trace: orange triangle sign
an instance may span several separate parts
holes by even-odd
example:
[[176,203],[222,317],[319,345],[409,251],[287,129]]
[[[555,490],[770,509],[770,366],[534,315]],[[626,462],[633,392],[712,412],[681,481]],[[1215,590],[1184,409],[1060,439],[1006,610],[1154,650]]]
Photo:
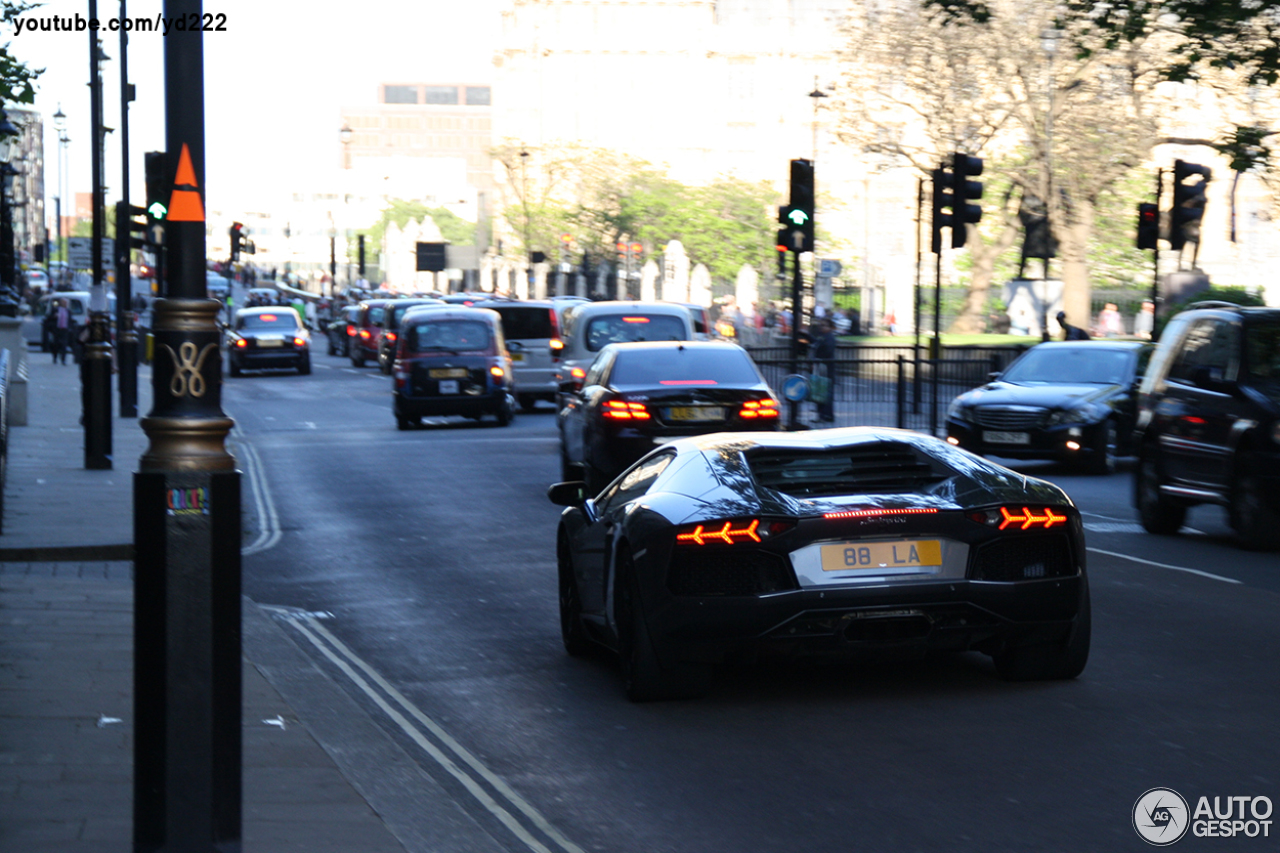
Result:
[[188,146],[184,143],[181,150],[179,163],[168,208],[167,219],[173,221],[204,222],[205,218],[204,211],[193,166],[191,162]]

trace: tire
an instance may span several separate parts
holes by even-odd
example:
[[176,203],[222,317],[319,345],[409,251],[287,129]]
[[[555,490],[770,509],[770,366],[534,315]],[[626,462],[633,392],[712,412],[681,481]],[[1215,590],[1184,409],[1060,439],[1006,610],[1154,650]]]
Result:
[[1100,425],[1097,437],[1093,446],[1091,454],[1085,465],[1086,472],[1095,475],[1106,475],[1114,473],[1116,469],[1116,461],[1119,449],[1117,428],[1115,422],[1109,419]]
[[560,453],[561,477],[561,482],[581,481],[584,479],[583,466],[579,463],[574,463],[569,460],[566,448],[562,441]]
[[621,544],[618,554],[617,575],[615,586],[615,610],[618,634],[618,652],[626,695],[629,700],[636,703],[683,698],[695,698],[705,692],[709,675],[703,667],[683,666],[663,668],[658,661],[644,617],[634,565],[629,549]]
[[311,372],[311,363],[309,355],[301,360],[298,366],[298,373],[301,375],[309,375]]
[[396,413],[395,419],[396,418],[397,429],[400,431],[407,431],[413,428],[415,425],[411,419]]
[[365,366],[365,358],[361,349],[357,347],[351,356],[351,362],[354,367],[361,368]]
[[1135,498],[1140,522],[1147,532],[1158,535],[1175,535],[1185,522],[1186,507],[1171,500],[1160,492],[1161,479],[1159,461],[1154,447],[1147,447],[1140,458],[1135,487]]
[[582,604],[577,583],[573,573],[567,537],[562,528],[557,537],[557,551],[560,619],[562,641],[567,654],[573,657],[584,657],[589,655],[593,649],[593,645],[588,636],[582,620]]
[[338,350],[336,346],[330,337],[327,344],[327,355],[332,356],[338,355]]
[[1066,640],[1060,643],[1044,643],[1013,645],[994,655],[993,659],[998,673],[1006,681],[1068,680],[1078,677],[1087,665],[1091,641],[1091,608],[1087,585],[1084,589],[1080,610]]
[[380,372],[384,375],[390,375],[392,371],[392,365],[390,359],[386,357],[380,352],[378,360],[378,367]]
[[532,412],[536,406],[537,397],[535,395],[525,394],[521,394],[518,398],[520,409],[526,413]]
[[515,408],[511,396],[507,395],[503,402],[496,413],[497,421],[498,425],[504,427],[509,426],[513,421],[515,417]]
[[1280,515],[1270,508],[1266,502],[1262,487],[1256,473],[1258,467],[1255,453],[1246,452],[1241,455],[1234,474],[1229,510],[1230,522],[1241,545],[1249,550],[1268,551],[1280,549]]
[[231,377],[240,377],[242,374],[241,368],[234,361],[229,361],[228,366],[228,372]]

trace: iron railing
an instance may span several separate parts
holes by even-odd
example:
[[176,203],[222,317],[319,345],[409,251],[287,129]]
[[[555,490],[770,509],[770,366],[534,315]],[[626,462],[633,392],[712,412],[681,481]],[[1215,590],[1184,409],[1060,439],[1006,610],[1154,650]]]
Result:
[[[838,424],[899,427],[939,435],[947,407],[955,397],[988,381],[990,373],[1001,371],[1028,348],[1024,346],[960,346],[943,348],[941,359],[929,359],[927,349],[908,346],[838,346],[835,359],[819,360],[807,357],[800,358],[797,371],[804,375],[818,374],[830,377]],[[747,348],[774,391],[780,393],[784,378],[794,370],[788,346]]]

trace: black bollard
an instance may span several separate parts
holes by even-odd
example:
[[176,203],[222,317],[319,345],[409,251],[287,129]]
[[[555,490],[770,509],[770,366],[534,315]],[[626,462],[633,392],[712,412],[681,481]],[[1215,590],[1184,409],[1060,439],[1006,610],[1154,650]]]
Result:
[[80,365],[82,398],[82,421],[84,432],[84,468],[89,469],[112,469],[112,411],[111,390],[112,348],[109,338],[107,315],[103,312],[91,312],[88,327],[88,340],[84,343]]

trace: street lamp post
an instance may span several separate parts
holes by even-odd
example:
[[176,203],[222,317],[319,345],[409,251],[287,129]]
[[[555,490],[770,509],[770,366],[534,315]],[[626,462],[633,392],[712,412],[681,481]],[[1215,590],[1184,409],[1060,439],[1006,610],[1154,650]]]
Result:
[[[343,213],[344,225],[351,223],[348,208],[348,192],[350,181],[349,173],[351,165],[350,156],[350,146],[354,133],[350,125],[345,122],[339,132],[344,156],[343,167],[344,171],[343,192]],[[347,260],[347,288],[351,288],[351,262],[350,229],[345,227],[344,234],[344,248]],[[334,297],[336,292],[336,263],[331,263],[331,271],[330,298]]]
[[[61,205],[63,196],[63,159],[66,143],[69,141],[65,132],[66,124],[66,115],[62,112],[60,102],[58,108],[53,117],[53,124],[58,136],[57,165],[57,191],[54,197],[55,205],[57,245],[61,252],[61,260],[66,263],[66,251],[63,245],[63,238]],[[56,290],[58,282],[56,276],[62,272],[60,270],[50,277],[51,289]]]
[[815,88],[808,95],[813,101],[813,106],[814,114],[812,126],[812,132],[813,160],[816,164],[818,149],[818,112],[821,99],[829,96],[819,88],[819,78],[815,75]]

